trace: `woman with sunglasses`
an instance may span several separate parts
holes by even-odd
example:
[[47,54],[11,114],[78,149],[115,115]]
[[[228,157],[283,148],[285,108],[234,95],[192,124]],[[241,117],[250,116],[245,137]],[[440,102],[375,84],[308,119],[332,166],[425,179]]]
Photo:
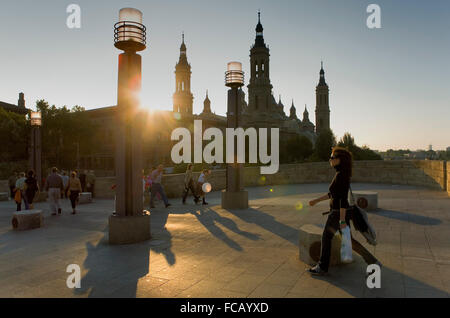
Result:
[[[329,160],[330,164],[337,171],[329,187],[329,192],[325,195],[309,202],[311,207],[322,201],[330,200],[330,212],[322,235],[320,259],[318,264],[308,270],[312,275],[323,275],[327,274],[330,261],[332,239],[336,232],[350,225],[351,213],[347,209],[349,208],[348,195],[352,173],[352,154],[347,149],[339,147],[335,147]],[[367,264],[376,264],[381,265],[375,257],[362,245],[352,237],[352,249],[363,257]]]

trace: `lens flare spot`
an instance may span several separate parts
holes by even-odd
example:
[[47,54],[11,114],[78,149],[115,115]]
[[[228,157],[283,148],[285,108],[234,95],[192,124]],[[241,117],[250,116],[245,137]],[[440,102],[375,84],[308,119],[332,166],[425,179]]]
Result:
[[295,208],[298,212],[299,211],[303,209],[303,203],[301,202],[297,202],[295,206]]
[[274,190],[272,188],[268,191],[273,192]]
[[174,115],[173,115],[176,120],[180,120],[181,118],[181,114],[177,112],[175,112]]
[[203,192],[208,193],[211,191],[212,187],[210,183],[204,183],[202,186],[202,188]]
[[266,178],[267,177],[263,176],[258,179],[258,183],[261,185],[265,184],[266,180]]

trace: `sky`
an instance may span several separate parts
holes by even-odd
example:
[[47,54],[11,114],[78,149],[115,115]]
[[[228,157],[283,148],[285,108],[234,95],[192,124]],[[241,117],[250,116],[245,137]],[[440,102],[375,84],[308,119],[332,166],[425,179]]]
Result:
[[[330,126],[339,140],[345,132],[350,132],[359,146],[366,145],[375,150],[400,149],[427,149],[430,143],[436,151],[450,146],[450,92],[449,85],[450,65],[450,1],[442,0],[426,1],[334,0],[226,0],[152,0],[130,1],[108,0],[18,0],[12,1],[0,0],[0,35],[2,46],[0,52],[0,101],[16,104],[19,92],[24,92],[27,108],[35,108],[36,100],[43,99],[59,107],[79,105],[89,109],[117,105],[117,63],[120,52],[113,45],[113,24],[118,21],[118,11],[124,7],[133,7],[143,11],[143,22],[147,28],[147,49],[141,53],[143,60],[142,105],[149,109],[171,110],[175,83],[174,67],[178,59],[182,32],[184,32],[188,59],[192,67],[191,89],[194,96],[194,113],[201,113],[207,89],[213,111],[224,116],[226,110],[226,88],[224,84],[224,73],[228,61],[241,61],[248,85],[250,46],[254,43],[257,12],[261,9],[261,22],[264,28],[264,38],[270,49],[270,68],[273,93],[277,101],[280,94],[287,115],[293,99],[300,119],[306,103],[311,121],[315,122],[315,88],[319,79],[320,61],[324,61],[325,77],[330,89]],[[366,7],[373,2],[381,7],[381,29],[368,29]],[[65,9],[72,3],[81,6],[81,29],[69,29],[65,23],[69,14]]]

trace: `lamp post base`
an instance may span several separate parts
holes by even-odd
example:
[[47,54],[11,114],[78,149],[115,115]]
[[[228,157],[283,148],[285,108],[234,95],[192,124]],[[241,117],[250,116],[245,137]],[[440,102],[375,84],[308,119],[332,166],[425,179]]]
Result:
[[246,191],[238,191],[234,192],[223,190],[222,193],[222,201],[221,205],[223,209],[247,209],[248,207],[248,192]]
[[121,216],[113,214],[109,218],[109,244],[115,245],[118,244],[131,244],[140,242],[148,240],[151,238],[150,223],[150,215],[148,213],[138,216]]

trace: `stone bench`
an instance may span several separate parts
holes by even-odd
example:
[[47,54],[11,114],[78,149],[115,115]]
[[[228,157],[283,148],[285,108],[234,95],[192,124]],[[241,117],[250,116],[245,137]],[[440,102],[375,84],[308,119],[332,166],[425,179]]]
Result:
[[13,213],[12,224],[14,230],[27,230],[31,229],[40,228],[43,224],[43,219],[42,210],[33,209],[33,210],[17,211]]
[[83,204],[92,203],[92,193],[90,192],[83,192],[79,194],[79,199],[78,204]]
[[376,192],[364,191],[354,191],[353,193],[355,201],[358,207],[359,207],[367,211],[372,211],[377,209],[378,207],[378,193]]
[[[323,230],[323,226],[314,225],[310,224],[305,224],[300,228],[299,235],[299,254],[300,260],[307,264],[311,265],[315,265],[319,261],[321,248],[321,241]],[[341,236],[337,234],[332,238],[332,245],[330,262],[330,266],[337,265],[341,264],[340,250],[341,246]]]
[[8,201],[9,197],[9,193],[7,192],[0,192],[0,201]]

